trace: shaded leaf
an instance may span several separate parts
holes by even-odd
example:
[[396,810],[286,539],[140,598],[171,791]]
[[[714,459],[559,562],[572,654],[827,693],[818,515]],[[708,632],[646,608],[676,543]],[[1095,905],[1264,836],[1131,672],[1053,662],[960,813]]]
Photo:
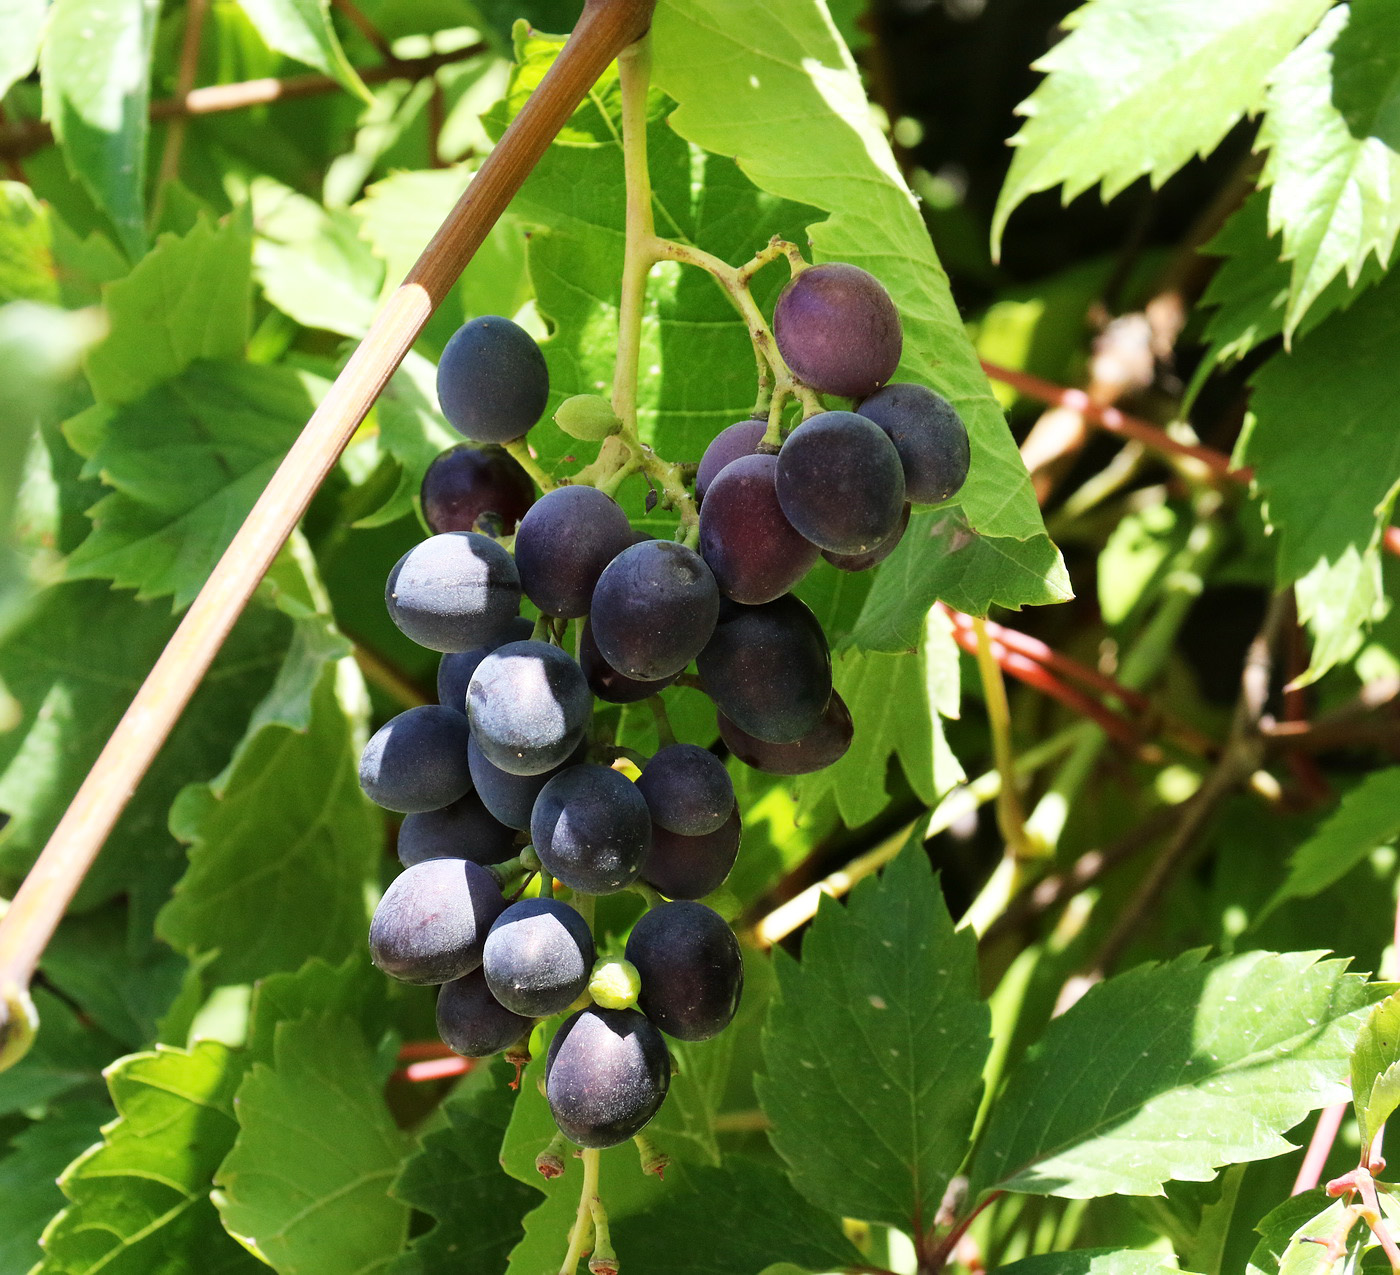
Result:
[[1158,1194],[1167,1180],[1206,1181],[1224,1164],[1267,1158],[1294,1149],[1282,1135],[1311,1111],[1345,1096],[1347,1060],[1365,1008],[1388,990],[1346,972],[1344,961],[1319,961],[1317,953],[1249,953],[1208,962],[1195,952],[1161,965],[1143,965],[1094,988],[1052,1023],[999,1095],[971,1170],[973,1195],[996,1189],[1078,1198],[1112,1194]]
[[101,1086],[103,1065],[121,1050],[118,1043],[105,1033],[84,1023],[67,1004],[42,988],[35,988],[31,993],[41,1028],[28,1052],[15,1065],[0,1073],[0,1116],[20,1111],[41,1115],[52,1100],[88,1086],[97,1089]]
[[1400,993],[1374,1006],[1363,1022],[1358,1034],[1351,1061],[1351,1085],[1362,1147],[1366,1148],[1391,1115],[1400,1105]]
[[758,1084],[759,1101],[774,1125],[769,1138],[787,1164],[794,1185],[809,1201],[835,1214],[888,1223],[916,1233],[931,1225],[945,1190],[963,1159],[982,1092],[982,1070],[989,1048],[990,1013],[978,995],[975,944],[971,931],[955,932],[917,833],[880,877],[859,882],[845,907],[826,898],[803,944],[801,964],[775,952],[780,995],[771,1008],[762,1043],[766,1074]]
[[331,22],[328,0],[238,0],[239,5],[270,48],[315,68],[367,102],[374,100],[346,56]]
[[[1339,1268],[1329,1255],[1327,1243],[1341,1227],[1346,1207],[1345,1199],[1330,1200],[1321,1189],[1315,1189],[1290,1198],[1271,1211],[1256,1227],[1262,1238],[1250,1258],[1246,1275],[1330,1275]],[[1370,1233],[1363,1224],[1351,1228],[1341,1269],[1351,1271]]]

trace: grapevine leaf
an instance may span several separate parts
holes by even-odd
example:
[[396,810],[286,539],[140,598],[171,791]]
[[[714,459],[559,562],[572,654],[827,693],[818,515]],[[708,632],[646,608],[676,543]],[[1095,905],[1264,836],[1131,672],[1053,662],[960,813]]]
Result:
[[[0,305],[17,299],[55,303],[60,299],[52,248],[52,234],[48,211],[23,183],[0,181]],[[0,16],[0,32],[5,20]]]
[[1277,69],[1269,89],[1267,113],[1259,133],[1259,146],[1270,151],[1261,181],[1268,186],[1270,231],[1282,231],[1283,258],[1291,263],[1289,295],[1284,317],[1284,335],[1292,335],[1302,315],[1339,273],[1354,287],[1368,257],[1373,254],[1382,267],[1388,264],[1400,226],[1400,86],[1400,16],[1386,0],[1354,0],[1327,13],[1317,29]]
[[65,1201],[56,1181],[65,1168],[100,1137],[99,1125],[111,1112],[105,1104],[77,1103],[63,1106],[15,1137],[0,1161],[0,1198],[4,1203],[5,1228],[0,1234],[0,1270],[12,1275],[30,1271],[42,1255],[38,1247],[39,1238],[49,1220],[59,1211]]
[[800,781],[803,810],[813,810],[825,795],[833,793],[839,814],[847,827],[858,827],[878,815],[890,801],[883,779],[890,757],[897,757],[908,783],[923,803],[929,807],[966,776],[943,736],[942,717],[957,717],[959,696],[959,652],[951,637],[951,626],[939,610],[929,612],[923,640],[915,652],[895,655],[847,649],[834,660],[834,685],[850,709],[855,729],[850,748],[838,762]]
[[990,1014],[978,995],[975,941],[970,930],[956,934],[917,834],[879,878],[868,878],[856,886],[846,907],[826,898],[804,941],[801,964],[775,952],[780,996],[771,1007],[762,1045],[767,1074],[758,1081],[759,1100],[774,1126],[770,1136],[799,1192],[818,1207],[840,1215],[890,1223],[918,1233],[931,1224],[949,1181],[960,1165],[982,1093],[982,1070],[989,1048]]
[[[1281,585],[1303,578],[1323,563],[1335,569],[1350,555],[1362,557],[1378,545],[1400,483],[1400,371],[1391,355],[1391,334],[1400,319],[1400,278],[1392,274],[1296,342],[1291,353],[1279,352],[1255,374],[1252,406],[1256,421],[1239,448],[1243,460],[1254,468],[1254,485],[1278,541],[1278,578]],[[1337,618],[1353,614],[1345,605],[1327,612]]]
[[407,1161],[391,1189],[391,1194],[437,1219],[436,1227],[416,1239],[391,1269],[395,1275],[425,1275],[450,1269],[460,1275],[496,1275],[506,1268],[509,1252],[521,1237],[523,1216],[539,1202],[539,1192],[502,1172],[498,1148],[510,1119],[515,1096],[506,1085],[507,1071],[497,1065],[479,1087],[460,1086],[440,1107],[447,1124],[422,1139],[417,1154]]
[[1373,1007],[1360,1028],[1351,1061],[1351,1086],[1362,1146],[1366,1148],[1400,1103],[1400,994],[1395,994]]
[[51,124],[69,170],[107,214],[128,256],[134,260],[144,254],[147,242],[144,201],[151,63],[159,0],[135,0],[115,5],[102,0],[56,0],[48,17],[40,60],[45,119]]
[[[25,871],[49,835],[172,632],[174,623],[162,607],[142,605],[99,585],[86,582],[57,586],[42,593],[23,622],[0,645],[0,674],[19,707],[19,724],[0,738],[0,806],[10,817],[0,837],[0,870],[10,880]],[[258,605],[245,613],[110,836],[79,897],[91,903],[120,887],[163,899],[182,869],[185,856],[166,828],[170,804],[184,784],[216,774],[228,761],[230,741],[242,735],[251,709],[272,685],[291,628],[285,617]]]
[[5,0],[0,6],[0,97],[4,96],[15,83],[29,75],[37,61],[46,9],[45,0]]
[[297,1020],[314,1013],[357,1022],[366,1041],[376,1039],[384,1028],[385,978],[370,964],[367,950],[357,945],[356,953],[336,965],[314,958],[294,972],[275,973],[257,982],[248,1019],[246,1046],[248,1059],[272,1066],[275,1061],[275,1034],[279,1023]]
[[115,406],[134,402],[165,381],[174,378],[198,359],[240,358],[247,342],[251,320],[251,231],[246,210],[214,224],[202,216],[185,236],[161,235],[154,249],[125,276],[104,289],[104,302],[111,333],[87,355],[86,370],[98,403]]
[[35,1275],[75,1275],[109,1269],[158,1271],[172,1275],[228,1275],[259,1270],[256,1263],[224,1234],[208,1195],[212,1175],[237,1134],[232,1101],[243,1071],[239,1058],[220,1042],[201,1041],[190,1050],[163,1048],[122,1058],[108,1073],[108,1083],[119,1118],[103,1130],[103,1141],[76,1161],[64,1174],[59,1184],[72,1203],[50,1223],[41,1240],[47,1255]]
[[1078,1198],[1115,1194],[1159,1195],[1165,1181],[1208,1181],[1221,1165],[1277,1156],[1293,1148],[1282,1135],[1313,1109],[1345,1097],[1347,1058],[1365,1009],[1388,990],[1345,972],[1345,961],[1319,961],[1317,953],[1250,953],[1207,962],[1194,952],[1162,965],[1143,965],[1089,991],[1073,1008],[1052,1021],[1041,1040],[1012,1073],[992,1112],[971,1172],[973,1194],[995,1189]]
[[1293,685],[1310,685],[1336,666],[1352,659],[1363,645],[1366,628],[1386,615],[1390,605],[1384,593],[1380,547],[1371,543],[1362,548],[1349,544],[1335,561],[1320,560],[1294,584],[1299,621],[1305,624],[1313,639],[1308,667]]
[[239,6],[270,48],[315,68],[370,104],[375,101],[345,54],[330,19],[329,0],[239,0]]
[[268,972],[296,969],[314,956],[337,960],[361,944],[368,920],[364,893],[382,848],[380,822],[360,790],[358,780],[359,724],[346,708],[337,683],[347,678],[340,665],[329,665],[319,675],[310,727],[300,731],[275,721],[255,725],[223,776],[182,791],[171,812],[171,832],[190,845],[190,867],[157,919],[157,931],[169,944],[192,955],[217,952],[209,969],[215,983],[246,983]]
[[860,1258],[835,1219],[802,1199],[777,1169],[738,1157],[730,1157],[723,1168],[694,1168],[687,1173],[687,1190],[674,1192],[643,1217],[632,1216],[612,1231],[618,1252],[639,1270],[668,1272],[674,1275],[758,1275],[774,1263],[785,1262],[806,1271],[824,1272],[857,1264]]
[[1027,120],[1011,143],[1016,149],[992,222],[993,245],[998,249],[1009,214],[1029,195],[1063,184],[1065,203],[1101,182],[1105,199],[1110,199],[1144,174],[1156,188],[1193,157],[1209,154],[1243,115],[1262,106],[1269,74],[1329,9],[1331,0],[1239,0],[1223,5],[1210,0],[1172,0],[1144,8],[1137,0],[1092,0],[1064,20],[1071,33],[1034,64],[1047,77],[1017,110]]
[[1103,1248],[1048,1253],[1014,1262],[1000,1268],[1000,1275],[1169,1275],[1179,1271],[1176,1259],[1168,1254]]
[[409,1207],[387,1194],[408,1147],[382,1098],[382,1081],[374,1054],[353,1022],[342,1017],[311,1014],[276,1026],[273,1065],[255,1062],[237,1091],[238,1137],[217,1173],[214,1201],[227,1230],[259,1257],[286,1275],[356,1275],[384,1267],[401,1249],[407,1234]]
[[852,638],[860,647],[878,651],[905,651],[917,647],[927,611],[939,599],[960,611],[985,615],[989,602],[1010,608],[1066,601],[1072,596],[1068,575],[1056,547],[1044,536],[1021,541],[982,535],[970,529],[956,508],[915,513],[899,546],[879,569]]
[[1346,1255],[1340,1266],[1329,1251],[1328,1243],[1341,1228],[1347,1204],[1345,1199],[1330,1200],[1321,1189],[1315,1189],[1292,1197],[1276,1207],[1255,1228],[1262,1237],[1252,1253],[1246,1275],[1328,1275],[1337,1270],[1353,1271],[1369,1233],[1365,1225],[1353,1227],[1347,1236]]
[[172,595],[177,609],[191,602],[267,483],[285,451],[311,413],[323,384],[315,377],[284,367],[201,360],[131,404],[119,408],[95,407],[68,422],[64,431],[75,448],[88,459],[84,475],[99,476],[114,490],[89,510],[94,530],[68,559],[68,577],[110,579],[121,587],[136,588],[141,599]]
[[31,992],[41,1026],[32,1046],[17,1064],[0,1073],[0,1116],[21,1110],[32,1113],[42,1110],[54,1099],[89,1086],[100,1092],[102,1066],[121,1049],[117,1041],[84,1023],[64,1001],[39,988]]
[[1376,848],[1392,843],[1400,834],[1400,767],[1391,767],[1369,775],[1343,797],[1340,807],[1292,854],[1286,879],[1260,913],[1261,920],[1288,899],[1313,897],[1340,879]]

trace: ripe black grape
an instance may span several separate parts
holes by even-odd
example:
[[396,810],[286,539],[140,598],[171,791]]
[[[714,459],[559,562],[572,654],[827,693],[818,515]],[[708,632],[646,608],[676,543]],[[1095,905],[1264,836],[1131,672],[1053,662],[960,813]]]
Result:
[[478,533],[454,532],[434,536],[416,545],[392,568],[386,587],[386,605],[395,624],[417,644],[439,652],[462,652],[492,642],[519,613],[520,583],[511,555],[494,540]]
[[597,580],[610,561],[633,543],[633,533],[625,512],[609,497],[593,487],[566,485],[545,494],[521,521],[514,545],[515,560],[524,592],[546,615],[569,618],[586,616]]
[[575,1013],[562,1024],[551,1043],[546,1062],[546,1095],[557,1126],[569,1139],[585,1147],[600,1148],[616,1145],[636,1135],[658,1111],[668,1091],[671,1069],[670,1055],[662,1035],[641,1012],[629,1009],[590,1008]]
[[498,918],[486,940],[482,966],[489,989],[500,1003],[515,1013],[535,1017],[548,1017],[565,1009],[585,991],[595,959],[594,941],[587,923],[574,908],[549,898],[523,899],[507,908]]
[[440,985],[478,968],[489,929],[507,905],[495,878],[486,868],[467,860],[452,858],[430,859],[405,869],[390,885],[373,914],[369,937],[373,964],[402,982]]
[[637,969],[642,984],[637,1004],[648,1019],[669,1036],[688,1041],[711,1039],[728,1025],[737,1011],[743,987],[743,962],[739,946],[728,924],[710,908],[697,902],[670,902],[650,910],[636,923],[626,945],[625,956]]
[[787,743],[772,743],[758,738],[742,730],[721,712],[717,718],[722,739],[736,757],[750,767],[772,774],[793,775],[812,773],[835,763],[847,752],[853,736],[853,724],[849,710],[838,693],[833,691],[826,711],[816,726],[800,739]]
[[752,419],[739,422],[727,427],[714,437],[701,457],[695,477],[695,490],[697,499],[703,499],[711,483],[729,463],[741,457],[755,453],[767,430],[767,420]]
[[517,616],[504,629],[492,643],[474,648],[465,652],[453,652],[444,654],[439,662],[437,681],[439,704],[466,714],[466,692],[470,681],[481,661],[487,654],[508,642],[530,640],[535,625],[526,617]]
[[660,749],[646,764],[636,785],[648,804],[653,823],[666,830],[684,836],[700,836],[720,829],[734,810],[735,800],[733,785],[722,762],[707,750],[691,744],[676,744]]
[[637,702],[657,693],[674,682],[679,673],[654,681],[642,681],[628,677],[614,669],[604,660],[593,637],[590,624],[585,620],[580,645],[580,663],[590,688],[597,697],[613,704],[624,704]]
[[712,634],[719,609],[720,595],[711,571],[697,553],[674,541],[647,540],[622,551],[605,569],[596,586],[589,614],[590,627],[602,657],[610,666],[631,678],[651,682],[679,674],[701,650]]
[[847,263],[826,263],[805,269],[782,291],[774,308],[773,330],[778,349],[791,370],[803,381],[824,393],[856,398],[873,392],[895,373],[902,350],[902,331],[897,310],[883,286],[870,273]]
[[496,447],[477,448],[463,442],[444,451],[432,461],[425,472],[419,494],[424,520],[434,533],[477,530],[476,520],[489,515],[492,534],[509,535],[536,498],[533,483],[519,463],[505,451]]
[[471,792],[444,808],[406,815],[397,839],[397,852],[400,862],[406,867],[429,859],[446,857],[467,859],[486,866],[504,862],[515,855],[515,830],[505,826],[492,817],[477,793]]
[[723,594],[744,604],[762,604],[786,593],[802,579],[818,559],[819,549],[795,529],[780,506],[775,484],[779,457],[768,455],[750,455],[731,461],[710,485],[700,512],[700,551]]
[[874,422],[891,437],[903,465],[907,499],[915,503],[934,504],[951,498],[963,486],[970,464],[970,445],[966,426],[950,402],[923,385],[908,383],[888,384],[861,402],[858,413]]
[[604,765],[586,764],[568,768],[547,782],[536,800],[530,824],[532,842],[543,867],[570,888],[589,894],[615,893],[636,879],[651,840],[651,820],[645,800],[630,779]]
[[469,791],[472,783],[467,759],[468,723],[463,715],[436,705],[423,705],[401,712],[377,731],[360,754],[359,775],[361,786],[370,799],[382,807],[402,813],[432,811],[452,803]]
[[504,1006],[492,995],[482,970],[478,969],[441,986],[437,1000],[437,1026],[440,1037],[456,1054],[473,1058],[485,1057],[500,1052],[520,1040],[533,1027],[533,1019],[513,1012]]
[[766,740],[783,743],[796,741],[815,727],[827,706],[832,686],[829,648],[816,616],[794,596],[788,595],[757,607],[728,606],[697,663],[704,689],[728,717],[747,732]]
[[528,333],[510,320],[497,316],[481,316],[463,325],[445,345],[437,370],[437,391],[444,416],[465,437],[481,443],[505,443],[524,435],[542,415],[548,398],[549,378],[544,356]]
[[822,550],[822,557],[833,566],[846,572],[859,572],[871,569],[887,558],[899,544],[908,528],[912,507],[906,501],[900,520],[895,529],[884,541],[866,552],[855,554],[838,554],[828,550]]
[[904,470],[894,444],[880,427],[853,412],[831,411],[811,417],[790,434],[778,456],[776,490],[783,513],[802,535],[823,549],[842,554],[866,553],[888,538],[899,523],[905,500]]
[[645,882],[669,899],[695,899],[707,896],[722,885],[735,863],[741,843],[742,822],[736,805],[727,819],[716,831],[700,836],[680,836],[653,824],[651,845],[643,861],[641,875]]
[[585,738],[593,702],[581,669],[567,653],[543,641],[510,642],[485,656],[467,689],[468,714],[474,742],[494,765],[515,775],[537,775],[563,763]]
[[562,765],[538,775],[522,776],[509,773],[493,765],[481,751],[473,739],[468,745],[468,762],[475,789],[491,816],[509,828],[519,831],[528,831],[535,800],[547,782],[567,767],[580,763],[587,757],[587,743],[586,739]]

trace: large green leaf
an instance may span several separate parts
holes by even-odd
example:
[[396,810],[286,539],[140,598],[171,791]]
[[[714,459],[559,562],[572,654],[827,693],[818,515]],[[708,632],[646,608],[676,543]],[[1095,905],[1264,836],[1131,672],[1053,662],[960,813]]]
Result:
[[143,255],[147,242],[144,199],[151,64],[159,0],[129,0],[114,4],[104,0],[55,0],[48,18],[41,58],[45,118],[51,123],[69,169],[108,216],[130,258]]
[[1319,961],[1317,953],[1250,953],[1207,962],[1192,952],[1164,965],[1143,965],[1089,991],[1074,1007],[1054,1020],[1023,1063],[1013,1071],[994,1108],[973,1165],[971,1191],[978,1195],[993,1189],[1080,1198],[1112,1194],[1159,1194],[1165,1181],[1207,1181],[1221,1165],[1280,1155],[1293,1147],[1282,1135],[1312,1110],[1345,1096],[1349,1052],[1366,1007],[1388,990],[1345,971],[1345,961]]
[[1292,855],[1286,878],[1260,914],[1261,920],[1287,899],[1312,897],[1342,878],[1376,848],[1393,843],[1400,834],[1400,767],[1390,767],[1369,775],[1343,797],[1340,807]]
[[45,0],[0,0],[0,97],[4,96],[15,83],[29,74],[36,64],[47,6]]
[[89,510],[94,530],[68,559],[68,577],[109,579],[121,587],[136,588],[141,599],[171,595],[177,608],[187,605],[199,591],[309,415],[323,386],[318,378],[283,367],[201,360],[131,404],[119,408],[96,407],[68,422],[64,430],[73,446],[87,458],[85,476],[100,476],[114,491]]
[[239,5],[270,48],[315,68],[367,102],[374,100],[345,54],[331,21],[329,0],[239,0]]
[[1386,0],[1357,0],[1327,12],[1317,30],[1284,61],[1273,77],[1258,145],[1270,151],[1261,181],[1269,186],[1270,231],[1282,231],[1283,258],[1291,263],[1290,290],[1284,317],[1284,334],[1292,334],[1304,312],[1335,277],[1344,272],[1348,285],[1355,285],[1367,258],[1373,253],[1383,267],[1388,263],[1400,226],[1400,12]]
[[357,1275],[383,1268],[401,1249],[408,1233],[409,1208],[387,1192],[409,1147],[385,1103],[375,1057],[357,1026],[347,1018],[311,1013],[298,1020],[280,1022],[275,1029],[274,1064],[255,1062],[237,1092],[238,1137],[219,1169],[214,1200],[227,1230],[283,1275]]
[[362,732],[356,700],[364,696],[354,669],[331,664],[318,675],[310,726],[299,730],[275,719],[256,724],[222,777],[182,791],[171,812],[171,831],[190,846],[190,867],[156,921],[158,933],[180,951],[213,956],[208,975],[216,983],[245,983],[270,972],[295,970],[312,956],[337,961],[362,945],[367,924],[366,890],[383,848],[382,824],[358,787],[357,764]]
[[37,1243],[47,1223],[62,1207],[65,1200],[56,1182],[61,1172],[100,1137],[99,1125],[110,1115],[110,1108],[94,1103],[76,1103],[64,1106],[15,1137],[0,1160],[0,1214],[5,1221],[0,1233],[0,1271],[5,1275],[25,1275],[42,1256]]
[[970,931],[955,933],[918,834],[882,874],[859,883],[845,906],[826,899],[804,941],[801,964],[775,953],[780,994],[771,1009],[762,1044],[766,1073],[758,1085],[761,1104],[774,1125],[770,1136],[799,1192],[820,1207],[837,1214],[888,1223],[917,1233],[932,1225],[944,1192],[963,1158],[983,1089],[982,1070],[989,1048],[990,1013],[978,996],[975,941]]
[[1362,1145],[1367,1146],[1400,1104],[1400,994],[1395,994],[1373,1007],[1360,1027],[1351,1061],[1351,1086]]
[[613,1230],[613,1241],[624,1268],[680,1275],[758,1275],[779,1261],[807,1271],[822,1272],[855,1266],[861,1259],[835,1219],[802,1199],[777,1169],[737,1157],[729,1159],[723,1168],[694,1168],[687,1173],[687,1189],[675,1192],[646,1214],[629,1217]]
[[993,243],[998,246],[1009,215],[1028,195],[1063,184],[1065,202],[1102,182],[1104,198],[1111,198],[1144,174],[1157,187],[1193,157],[1211,152],[1243,115],[1261,107],[1269,74],[1330,7],[1330,0],[1168,0],[1145,6],[1138,0],[1092,0],[1064,20],[1071,33],[1034,64],[1048,76],[1018,109],[1028,120],[1011,142],[1016,149],[993,219]]
[[515,1096],[506,1084],[510,1069],[497,1065],[478,1086],[460,1086],[439,1108],[447,1123],[421,1140],[419,1152],[405,1163],[391,1194],[436,1218],[437,1226],[418,1238],[392,1268],[394,1275],[432,1275],[450,1269],[457,1275],[496,1275],[505,1268],[510,1251],[521,1237],[523,1216],[539,1203],[539,1192],[503,1172],[498,1152],[510,1118]]
[[127,275],[104,290],[104,305],[110,327],[109,336],[91,351],[85,363],[95,398],[107,406],[131,403],[201,359],[236,359],[242,356],[251,324],[251,222],[246,210],[215,224],[202,217],[185,236],[161,235],[154,249]]
[[202,1041],[189,1050],[161,1048],[122,1059],[107,1076],[119,1117],[103,1130],[103,1141],[66,1170],[59,1183],[72,1203],[47,1227],[42,1240],[46,1255],[37,1275],[82,1275],[87,1272],[158,1272],[162,1275],[221,1275],[257,1271],[258,1264],[226,1236],[208,1196],[212,1175],[237,1134],[232,1101],[244,1068],[234,1054],[220,1042]]

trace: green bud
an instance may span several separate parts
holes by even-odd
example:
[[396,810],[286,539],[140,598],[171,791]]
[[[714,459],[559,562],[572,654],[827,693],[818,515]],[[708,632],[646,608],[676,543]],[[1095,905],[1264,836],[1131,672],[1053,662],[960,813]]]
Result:
[[601,441],[618,431],[622,424],[607,401],[598,395],[577,395],[568,399],[559,407],[554,419],[564,432],[577,439],[585,441]]
[[614,1009],[630,1008],[635,1005],[640,988],[640,977],[635,967],[625,959],[601,960],[595,965],[591,976],[588,991],[594,1002],[603,1008]]

